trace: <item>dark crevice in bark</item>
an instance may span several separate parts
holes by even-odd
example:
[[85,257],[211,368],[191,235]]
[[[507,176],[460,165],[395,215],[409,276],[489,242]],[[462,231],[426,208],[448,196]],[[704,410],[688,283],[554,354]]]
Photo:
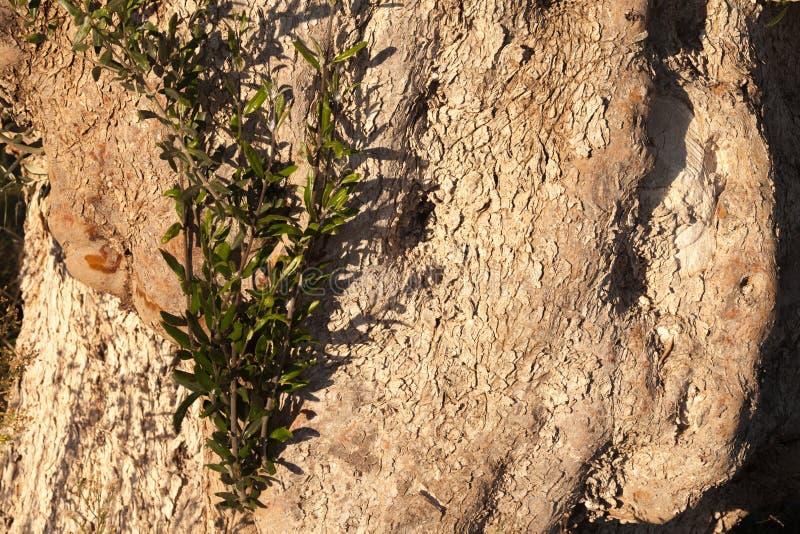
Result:
[[[742,510],[751,515],[730,531],[739,534],[757,532],[800,532],[800,459],[800,448],[786,436],[797,436],[800,428],[800,361],[797,356],[800,326],[800,107],[800,91],[797,87],[797,74],[800,70],[800,5],[791,5],[783,21],[770,29],[765,26],[780,12],[781,6],[767,6],[757,20],[750,21],[749,32],[753,43],[755,68],[753,75],[756,88],[746,96],[756,95],[748,101],[757,114],[760,128],[767,141],[772,161],[775,192],[775,223],[779,238],[778,247],[779,280],[774,324],[762,347],[758,396],[741,405],[738,441],[731,449],[751,448],[747,462],[729,482],[706,492],[692,508],[663,525],[623,525],[615,521],[597,524],[582,523],[576,532],[599,533],[676,533],[702,531],[701,525],[713,525],[716,513]],[[675,43],[692,41],[680,36],[669,38],[662,34],[654,49],[677,51]],[[654,5],[667,5],[657,0]]]
[[707,16],[707,0],[652,0],[650,4],[647,25],[650,45],[656,50],[658,55],[663,58],[684,51],[696,51],[702,49],[701,36],[704,29]]
[[495,513],[497,505],[497,500],[498,494],[502,487],[510,461],[508,458],[504,458],[493,467],[493,476],[490,482],[484,486],[478,510],[472,514],[472,519],[468,525],[464,528],[459,528],[456,530],[472,534],[479,534],[484,532],[487,524]]
[[751,22],[749,29],[753,41],[755,93],[757,98],[752,102],[763,134],[766,138],[773,166],[775,205],[774,217],[778,238],[777,260],[779,268],[774,324],[762,347],[758,395],[752,400],[757,412],[742,414],[739,434],[743,442],[751,446],[748,463],[728,489],[730,505],[752,511],[753,517],[741,525],[737,532],[769,531],[769,522],[757,523],[773,515],[784,524],[784,531],[800,531],[800,516],[796,513],[800,488],[800,464],[797,446],[786,446],[787,436],[796,436],[800,429],[800,362],[798,355],[800,316],[800,186],[800,93],[797,83],[797,74],[800,70],[800,5],[790,5],[785,17],[774,27],[766,26],[781,10],[783,6],[774,5],[765,7],[758,19]]
[[[648,40],[645,48],[651,56],[650,60],[655,72],[655,91],[645,123],[650,141],[649,149],[656,159],[655,167],[637,183],[633,202],[619,207],[614,226],[618,229],[614,244],[614,260],[606,285],[608,296],[618,314],[624,314],[635,308],[639,297],[646,293],[646,280],[647,260],[640,252],[640,242],[651,229],[653,211],[662,201],[669,187],[686,165],[686,136],[693,109],[688,95],[681,85],[681,75],[668,67],[666,61],[668,57],[684,49],[699,45],[706,15],[704,2],[694,2],[680,9],[675,0],[652,0],[648,16]],[[693,19],[690,32],[675,23],[674,11],[683,9],[692,12],[692,16],[701,17],[702,24]],[[690,114],[674,109],[684,103]],[[667,163],[659,162],[659,153],[662,157]]]

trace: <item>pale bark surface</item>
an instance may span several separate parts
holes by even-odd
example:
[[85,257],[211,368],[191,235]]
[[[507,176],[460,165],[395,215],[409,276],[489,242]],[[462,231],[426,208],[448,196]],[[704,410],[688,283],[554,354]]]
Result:
[[[376,6],[354,1],[336,31],[339,42],[369,41],[370,57],[360,58],[354,75],[362,84],[354,106],[352,135],[365,149],[361,215],[324,248],[341,282],[315,327],[324,344],[312,390],[292,413],[296,439],[283,453],[282,485],[271,489],[254,523],[261,532],[542,532],[588,518],[612,520],[602,528],[627,530],[619,522],[663,524],[665,530],[727,528],[751,506],[768,504],[773,487],[796,488],[798,468],[789,459],[798,430],[797,298],[798,166],[798,9],[770,31],[760,5],[746,0],[608,0],[519,2],[508,0],[424,0]],[[18,67],[18,92],[45,139],[52,186],[45,217],[66,258],[62,266],[35,214],[29,222],[24,348],[35,355],[17,398],[34,420],[4,463],[0,501],[22,531],[60,524],[73,502],[67,478],[88,468],[116,489],[111,523],[127,531],[214,531],[201,458],[202,429],[191,418],[177,438],[167,424],[179,395],[167,375],[168,350],[128,309],[153,325],[161,308],[176,311],[182,297],[157,252],[160,235],[172,221],[171,206],[160,195],[175,179],[158,158],[158,129],[135,119],[136,98],[105,81],[93,82],[87,66],[56,39]],[[289,61],[281,76],[294,83],[298,124],[307,106],[308,69],[292,60],[292,36],[320,35],[325,10],[299,2],[261,3],[253,70]],[[64,267],[77,279],[122,300],[91,292],[65,275]],[[289,58],[264,60],[279,49]],[[287,132],[295,147],[302,133]]]

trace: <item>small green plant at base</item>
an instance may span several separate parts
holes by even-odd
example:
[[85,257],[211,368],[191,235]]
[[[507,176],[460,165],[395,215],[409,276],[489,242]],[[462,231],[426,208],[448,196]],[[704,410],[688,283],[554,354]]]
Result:
[[118,531],[110,525],[111,516],[112,498],[115,493],[115,489],[111,485],[99,483],[96,480],[80,476],[71,480],[70,486],[72,490],[71,495],[73,509],[67,513],[77,529],[75,532],[82,534],[112,534]]
[[26,362],[16,349],[16,339],[21,326],[21,298],[18,279],[23,249],[23,226],[25,211],[24,187],[25,183],[21,173],[24,168],[23,162],[29,155],[41,153],[40,142],[31,140],[31,132],[17,127],[10,117],[3,114],[0,118],[0,257],[4,258],[0,265],[0,443],[8,442],[24,422],[24,417],[18,412],[8,410],[8,391],[21,375]]
[[[164,31],[147,20],[150,0],[113,0],[101,7],[89,1],[79,4],[58,0],[77,25],[72,47],[96,62],[92,74],[97,81],[105,69],[122,85],[147,97],[151,107],[139,111],[140,118],[159,121],[167,133],[160,145],[163,157],[181,180],[165,194],[174,200],[178,221],[165,232],[163,245],[180,236],[183,242],[181,259],[162,249],[164,259],[179,280],[185,297],[184,311],[176,316],[162,311],[163,327],[179,346],[176,357],[190,363],[191,371],[176,369],[172,376],[190,392],[173,415],[176,432],[193,402],[202,401],[200,417],[210,419],[216,429],[205,443],[220,459],[207,467],[218,472],[230,491],[218,493],[223,507],[252,510],[260,505],[259,495],[276,479],[276,448],[292,438],[292,433],[277,422],[282,400],[308,385],[302,374],[313,361],[314,340],[304,324],[320,302],[310,297],[327,278],[313,262],[322,237],[335,233],[357,212],[348,206],[360,178],[347,164],[353,152],[338,131],[341,106],[355,86],[346,84],[345,64],[367,45],[361,41],[338,53],[332,49],[331,22],[339,1],[331,2],[327,44],[295,42],[298,53],[315,70],[313,115],[307,122],[307,139],[301,152],[307,170],[302,194],[296,194],[289,179],[300,167],[281,153],[280,129],[289,116],[288,90],[265,78],[253,95],[244,96],[245,59],[241,36],[249,29],[244,14],[225,28],[229,69],[223,75],[228,98],[216,115],[228,117],[225,132],[214,132],[201,93],[204,68],[202,61],[211,16],[204,1],[185,21],[173,15]],[[266,130],[266,142],[255,143],[251,130],[254,122]],[[193,266],[193,244],[201,249],[203,265]],[[232,139],[235,156],[226,156],[224,139]],[[223,165],[234,171],[220,175]]]
[[14,342],[18,333],[20,324],[16,303],[10,302],[6,296],[0,294],[0,445],[11,440],[23,422],[23,418],[16,411],[9,411],[7,398],[8,390],[16,379],[20,376],[23,368],[23,360],[17,353],[14,346]]

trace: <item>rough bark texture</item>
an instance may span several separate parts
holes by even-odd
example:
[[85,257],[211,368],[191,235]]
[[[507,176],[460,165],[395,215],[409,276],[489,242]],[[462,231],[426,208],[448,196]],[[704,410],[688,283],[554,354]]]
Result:
[[[365,149],[361,214],[323,253],[339,268],[338,287],[315,328],[325,345],[303,404],[292,412],[296,439],[283,453],[282,486],[272,488],[254,522],[261,532],[541,532],[592,518],[604,520],[602,530],[656,529],[622,523],[665,524],[663,530],[726,528],[753,507],[771,504],[772,488],[797,489],[798,373],[798,190],[799,104],[796,87],[800,11],[795,6],[774,30],[764,27],[775,11],[745,0],[590,0],[584,1],[422,0],[378,6],[351,2],[336,38],[369,40],[371,57],[360,58],[354,76],[363,83],[354,106],[352,135]],[[135,118],[136,99],[108,82],[93,83],[86,65],[56,39],[17,66],[18,92],[45,139],[52,187],[45,215],[72,277],[122,300],[93,293],[68,277],[33,209],[29,223],[24,347],[35,355],[17,398],[33,422],[4,461],[1,501],[19,532],[59,526],[74,500],[65,479],[88,468],[116,489],[110,522],[127,530],[214,528],[201,470],[201,427],[190,421],[176,438],[165,422],[178,397],[166,374],[167,351],[127,310],[135,308],[147,324],[180,302],[177,286],[156,251],[160,235],[171,222],[170,206],[160,195],[174,180],[157,156],[158,129]],[[291,56],[293,35],[320,34],[326,10],[302,2],[261,4],[254,70],[278,49]],[[303,117],[309,72],[292,61],[282,75],[296,84],[295,118]]]

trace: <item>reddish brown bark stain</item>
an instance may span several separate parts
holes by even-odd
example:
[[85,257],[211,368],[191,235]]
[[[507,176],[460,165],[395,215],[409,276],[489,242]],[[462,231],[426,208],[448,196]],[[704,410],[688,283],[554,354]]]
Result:
[[93,254],[85,255],[84,258],[90,268],[107,274],[115,273],[118,269],[121,262],[121,256],[117,254],[107,245],[103,245],[100,249],[100,254],[98,255]]
[[158,313],[163,310],[162,308],[149,299],[146,294],[141,288],[137,287],[136,289],[136,293],[146,307]]

